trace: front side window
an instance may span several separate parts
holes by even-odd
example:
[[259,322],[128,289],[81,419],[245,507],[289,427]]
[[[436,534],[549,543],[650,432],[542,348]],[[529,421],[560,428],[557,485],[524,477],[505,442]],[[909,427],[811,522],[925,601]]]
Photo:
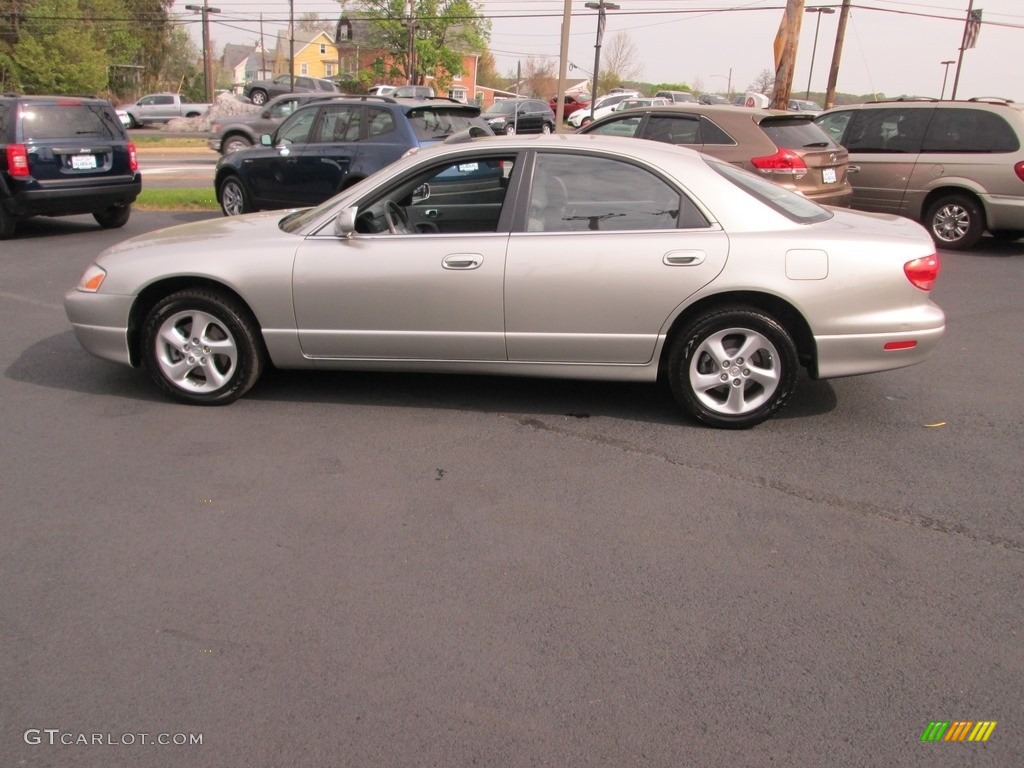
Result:
[[317,113],[317,109],[308,109],[294,113],[281,127],[277,136],[277,144],[307,143],[310,131]]
[[835,143],[842,144],[843,135],[852,115],[852,111],[840,111],[842,112],[829,113],[816,118],[815,121],[832,139]]
[[901,153],[920,151],[926,126],[934,109],[915,108],[911,109],[895,108],[880,108],[856,110],[849,127],[846,138],[846,147],[850,152]]
[[693,206],[682,194],[653,173],[632,164],[615,159],[567,154],[542,154],[537,157],[529,199],[527,230],[533,232],[570,232],[674,229],[679,226],[681,208],[686,205],[688,217]]
[[319,138],[320,142],[354,142],[360,139],[360,119],[362,110],[358,107],[340,106],[342,107],[326,107],[321,111]]
[[407,178],[384,193],[359,204],[355,231],[366,234],[452,234],[497,232],[508,187],[516,162],[516,155],[483,155],[435,164]]
[[599,124],[585,133],[605,135],[620,136],[631,138],[635,137],[643,118],[643,115],[632,115],[620,118]]

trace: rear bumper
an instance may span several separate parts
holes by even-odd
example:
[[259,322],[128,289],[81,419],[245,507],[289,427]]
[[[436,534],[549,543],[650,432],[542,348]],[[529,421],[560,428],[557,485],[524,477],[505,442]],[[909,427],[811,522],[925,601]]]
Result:
[[[923,362],[931,355],[945,330],[945,319],[941,309],[932,305],[932,324],[926,327],[892,333],[876,334],[856,334],[832,336],[816,336],[817,355],[816,378],[825,379],[897,369]],[[915,346],[909,348],[888,350],[884,346],[890,343],[905,343],[913,341]]]
[[52,216],[85,214],[103,210],[112,206],[131,204],[140,194],[142,187],[141,173],[132,177],[119,177],[119,180],[101,184],[91,181],[87,184],[66,185],[45,187],[40,186],[30,189],[15,190],[11,197],[3,200],[6,209],[16,216],[48,215]]

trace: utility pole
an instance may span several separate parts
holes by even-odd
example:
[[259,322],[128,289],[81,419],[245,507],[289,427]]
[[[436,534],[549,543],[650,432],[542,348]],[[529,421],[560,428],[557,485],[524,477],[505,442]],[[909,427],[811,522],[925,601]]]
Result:
[[953,60],[946,60],[939,63],[944,66],[944,75],[941,93],[940,94],[940,100],[944,99],[945,90],[947,82],[948,76],[949,66],[957,62]]
[[850,12],[851,0],[843,0],[837,31],[836,38],[824,105],[824,109],[831,109],[834,105],[837,82],[848,17]]
[[196,5],[186,5],[185,8],[194,12],[201,13],[203,46],[205,99],[207,103],[213,103],[212,55],[209,28],[209,13],[221,13],[220,8],[213,8],[209,7],[207,0],[204,0],[204,4],[200,6]]
[[295,73],[294,70],[294,0],[289,0],[289,92],[294,92]]
[[597,0],[597,2],[585,2],[586,8],[598,11],[598,21],[595,50],[595,61],[592,82],[593,90],[590,108],[590,116],[593,121],[598,93],[598,86],[600,59],[600,53],[606,22],[605,10],[619,10],[621,6],[607,0]]
[[560,50],[559,77],[557,92],[556,121],[555,130],[556,134],[563,130],[564,110],[564,97],[566,85],[571,13],[571,0],[564,0],[563,17],[561,29]]
[[959,52],[952,91],[951,96],[952,101],[956,99],[964,53],[968,47],[973,47],[973,42],[969,43],[969,31],[971,27],[973,14],[973,4],[974,0],[970,0],[965,23],[961,46]]
[[775,40],[776,75],[772,102],[770,106],[775,109],[788,110],[794,74],[796,56],[804,7],[804,0],[787,0],[785,13]]

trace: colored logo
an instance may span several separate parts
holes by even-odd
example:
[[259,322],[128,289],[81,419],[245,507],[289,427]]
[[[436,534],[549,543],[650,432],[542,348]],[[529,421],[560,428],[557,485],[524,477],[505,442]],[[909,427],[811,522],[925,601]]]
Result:
[[921,742],[935,742],[939,741],[960,742],[968,741],[973,742],[983,742],[988,741],[998,721],[930,721],[920,738]]

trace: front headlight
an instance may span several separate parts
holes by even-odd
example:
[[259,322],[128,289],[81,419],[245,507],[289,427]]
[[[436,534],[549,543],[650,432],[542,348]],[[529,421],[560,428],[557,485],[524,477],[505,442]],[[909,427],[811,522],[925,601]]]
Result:
[[89,292],[94,293],[98,291],[104,280],[107,274],[106,271],[97,265],[92,264],[84,272],[78,284],[77,289],[83,292]]

